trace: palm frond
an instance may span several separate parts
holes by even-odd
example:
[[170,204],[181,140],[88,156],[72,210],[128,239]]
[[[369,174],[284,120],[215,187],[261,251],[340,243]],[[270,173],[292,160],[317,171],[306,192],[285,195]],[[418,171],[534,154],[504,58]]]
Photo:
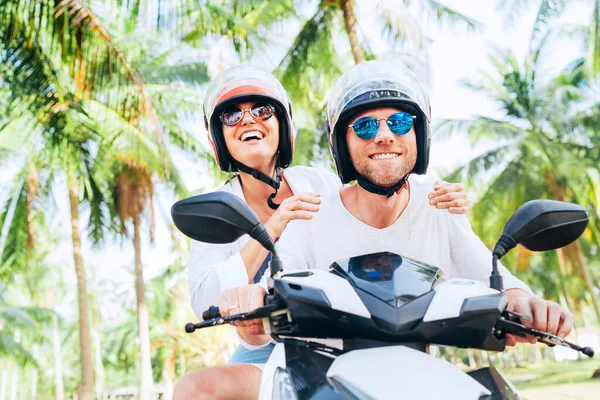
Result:
[[333,82],[340,74],[341,69],[331,30],[336,10],[329,7],[322,7],[306,22],[297,36],[294,43],[278,67],[275,72],[290,95],[293,103],[299,105],[302,109],[315,111],[323,109],[326,90],[331,87]]
[[566,0],[542,0],[537,13],[534,24],[530,41],[531,47],[534,49],[539,48],[539,44],[548,28],[553,21],[562,14],[566,7],[572,1]]
[[28,365],[37,365],[35,360],[33,356],[24,346],[17,342],[15,340],[13,336],[2,330],[0,330],[0,356],[9,357],[17,360],[17,361],[22,368]]
[[600,1],[595,0],[594,5],[592,19],[590,26],[589,41],[586,59],[586,65],[589,78],[590,76],[595,82],[600,72]]
[[161,84],[163,85],[180,82],[193,86],[199,86],[207,83],[210,79],[208,75],[207,66],[203,63],[183,63],[185,64],[168,65],[164,64],[156,66],[149,65],[144,67],[142,71],[149,85],[150,84]]
[[5,125],[0,127],[0,149],[15,153],[20,152],[18,153],[26,152],[30,143],[27,136],[22,135],[23,132],[31,132],[35,130],[35,124],[29,116],[23,116],[11,119],[6,121]]
[[435,0],[426,0],[427,7],[434,13],[434,21],[443,26],[443,27],[452,28],[459,26],[464,26],[467,30],[472,31],[480,30],[482,28],[482,24],[474,19],[467,16]]
[[468,120],[455,120],[448,119],[442,120],[433,128],[434,134],[436,138],[447,138],[458,133],[468,133],[473,143],[486,139],[501,137],[505,140],[513,140],[522,135],[525,129],[514,125],[506,121],[481,116],[474,119]]
[[26,265],[27,246],[28,238],[27,199],[27,189],[25,183],[27,177],[25,168],[15,178],[13,188],[5,206],[0,216],[0,277],[2,282],[9,282],[14,278],[14,274],[19,271],[25,269]]
[[108,12],[114,12],[115,9],[123,9],[126,11],[127,24],[127,30],[131,31],[137,28],[152,29],[169,32],[186,17],[187,10],[191,7],[196,8],[198,5],[198,1],[180,0],[94,0],[91,7],[95,10],[99,7],[98,2],[105,6]]
[[244,58],[248,58],[254,45],[265,41],[258,31],[264,27],[270,28],[272,24],[282,20],[283,16],[293,14],[293,2],[288,1],[276,2],[265,2],[232,0],[225,2],[218,2],[207,1],[189,12],[185,22],[186,27],[181,30],[186,31],[182,39],[184,43],[196,43],[212,35],[229,38],[236,52]]
[[[139,121],[137,114],[106,97],[104,92],[108,86],[129,84],[136,90],[130,90],[131,104],[150,121],[159,144],[162,139],[161,128],[150,98],[146,92],[141,74],[130,65],[125,54],[115,44],[110,34],[91,10],[79,0],[43,0],[37,6],[32,8],[28,0],[0,0],[0,24],[8,23],[2,34],[2,40],[7,48],[7,56],[5,62],[13,66],[13,81],[19,80],[25,87],[13,92],[13,96],[17,93],[23,98],[32,98],[39,103],[30,105],[29,109],[36,114],[42,111],[47,114],[56,104],[64,102],[63,95],[57,88],[62,86],[65,91],[65,75],[69,76],[72,87],[67,90],[76,97],[92,97],[101,98],[115,109],[120,109],[122,115],[132,122]],[[30,78],[37,78],[38,82]]]
[[506,164],[514,157],[510,152],[514,152],[513,146],[505,145],[487,151],[474,158],[444,177],[445,180],[452,182],[465,182],[469,185],[473,185],[476,178],[480,177],[481,175],[494,168],[499,169],[505,168]]
[[401,46],[405,43],[410,44],[418,49],[423,49],[427,43],[427,38],[420,25],[410,11],[405,2],[393,2],[386,0],[379,0],[375,6],[379,18],[382,22],[382,32],[383,36],[388,38],[388,40],[392,46]]
[[504,13],[506,21],[509,23],[509,26],[513,26],[518,18],[522,15],[527,7],[531,5],[531,0],[497,0],[496,10]]

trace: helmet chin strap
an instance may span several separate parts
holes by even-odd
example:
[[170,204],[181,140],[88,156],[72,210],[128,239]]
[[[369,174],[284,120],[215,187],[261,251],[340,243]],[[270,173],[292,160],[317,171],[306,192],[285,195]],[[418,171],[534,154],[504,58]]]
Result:
[[248,174],[273,188],[275,192],[271,194],[267,200],[268,206],[272,209],[277,210],[280,205],[272,201],[276,196],[280,187],[281,177],[281,170],[282,170],[279,166],[279,156],[278,154],[275,168],[275,172],[276,176],[275,179],[265,174],[260,171],[253,169],[240,162],[236,160],[232,160],[234,165],[238,170]]
[[386,198],[390,198],[393,195],[399,190],[407,183],[408,175],[407,175],[394,185],[390,187],[385,187],[375,184],[367,179],[367,178],[357,173],[356,174],[356,179],[359,185],[364,189],[371,193],[386,196]]

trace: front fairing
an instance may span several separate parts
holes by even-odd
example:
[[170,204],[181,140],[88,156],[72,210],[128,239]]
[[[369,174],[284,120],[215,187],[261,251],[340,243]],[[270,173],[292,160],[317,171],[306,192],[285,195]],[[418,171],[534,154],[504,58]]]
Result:
[[506,306],[506,295],[490,288],[481,282],[453,279],[443,282],[440,269],[392,253],[384,252],[359,256],[333,263],[329,272],[321,270],[309,270],[291,273],[273,281],[273,294],[284,300],[287,308],[285,313],[280,313],[270,319],[271,331],[275,338],[282,336],[313,338],[333,338],[345,340],[344,348],[363,348],[355,341],[360,340],[408,344],[416,348],[429,344],[443,344],[499,351],[504,349],[504,342],[495,338],[493,334],[495,323]]
[[358,337],[386,341],[396,341],[401,334],[404,339],[410,339],[410,327],[422,319],[434,294],[433,287],[440,279],[442,274],[440,269],[388,252],[382,252],[355,257],[332,264],[329,272],[313,270],[290,273],[273,282],[274,292],[284,299],[293,317],[294,324],[287,324],[283,321],[276,321],[273,332],[279,335],[310,337],[350,339]]
[[336,262],[331,265],[332,272],[337,273],[345,278],[355,287],[385,302],[395,308],[399,308],[418,297],[430,291],[435,283],[442,277],[442,272],[439,268],[389,252],[381,252],[358,256]]

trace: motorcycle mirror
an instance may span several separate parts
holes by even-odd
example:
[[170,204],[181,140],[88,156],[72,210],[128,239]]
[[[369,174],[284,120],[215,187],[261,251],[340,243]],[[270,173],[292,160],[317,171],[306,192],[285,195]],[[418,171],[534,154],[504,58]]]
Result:
[[274,243],[266,229],[252,209],[241,199],[234,194],[219,191],[192,197],[179,201],[172,206],[171,213],[174,222],[177,228],[188,237],[201,242],[218,244],[229,243],[233,242],[245,234],[249,234],[252,238],[258,241],[263,247],[272,252],[274,251]]
[[586,228],[590,217],[589,212],[582,206],[575,204],[552,200],[533,200],[522,205],[510,218],[505,225],[503,232],[494,249],[493,254],[499,259],[518,244],[532,251],[546,251],[564,247],[579,238]]

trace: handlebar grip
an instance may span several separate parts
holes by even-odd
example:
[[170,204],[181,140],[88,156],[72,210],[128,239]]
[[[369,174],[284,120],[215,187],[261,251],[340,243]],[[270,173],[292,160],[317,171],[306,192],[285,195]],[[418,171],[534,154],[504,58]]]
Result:
[[209,309],[203,312],[202,315],[203,320],[207,321],[205,320],[216,318],[221,316],[218,306],[210,306]]

